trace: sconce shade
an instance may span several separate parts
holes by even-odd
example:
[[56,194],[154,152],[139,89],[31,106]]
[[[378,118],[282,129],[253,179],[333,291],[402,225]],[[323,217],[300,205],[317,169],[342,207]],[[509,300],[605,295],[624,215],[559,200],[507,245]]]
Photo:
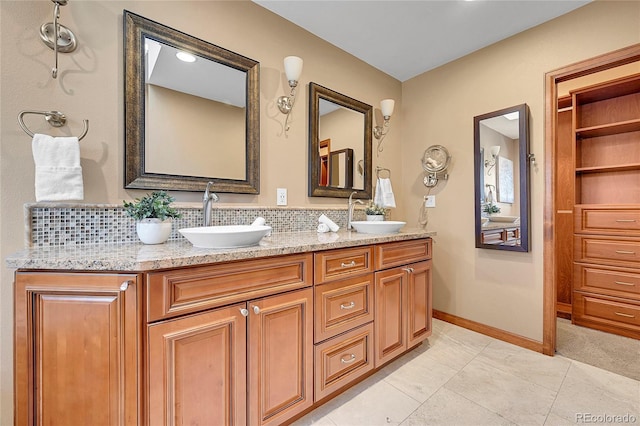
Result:
[[492,146],[490,149],[491,156],[494,158],[496,158],[498,155],[500,151],[501,146]]
[[288,81],[298,81],[301,74],[303,64],[303,60],[301,58],[294,56],[288,56],[284,58],[284,64],[285,72]]
[[390,117],[393,113],[395,102],[393,99],[385,99],[380,102],[381,111],[384,118],[385,117]]

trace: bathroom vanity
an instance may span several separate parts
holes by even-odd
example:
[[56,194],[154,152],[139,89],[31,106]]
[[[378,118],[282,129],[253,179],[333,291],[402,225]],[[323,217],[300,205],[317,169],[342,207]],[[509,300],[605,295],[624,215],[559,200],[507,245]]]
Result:
[[296,233],[272,234],[255,247],[229,250],[196,249],[184,240],[155,246],[125,245],[26,250],[8,258],[8,266],[16,268],[15,280],[15,424],[98,424],[123,425],[198,424],[273,425],[285,423],[311,410],[426,339],[431,333],[431,301],[432,232],[412,231],[395,234],[377,235],[342,232],[336,234]]

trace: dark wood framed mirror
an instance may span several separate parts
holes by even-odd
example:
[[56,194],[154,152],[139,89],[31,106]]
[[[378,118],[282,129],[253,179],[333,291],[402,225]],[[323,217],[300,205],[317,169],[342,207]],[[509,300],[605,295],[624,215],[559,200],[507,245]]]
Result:
[[523,104],[474,117],[474,162],[475,234],[476,248],[528,252],[530,235],[529,224],[530,202],[529,126],[529,112],[527,104]]
[[[372,198],[372,127],[373,107],[367,104],[312,82],[309,85],[309,171],[308,196],[346,198],[355,190],[354,198],[368,199]],[[335,177],[337,172],[341,177]]]
[[[125,188],[203,191],[209,181],[213,182],[213,191],[220,192],[258,194],[260,185],[259,63],[243,56],[125,10],[123,14],[124,36],[125,116]],[[186,62],[177,58],[178,52],[192,55]]]

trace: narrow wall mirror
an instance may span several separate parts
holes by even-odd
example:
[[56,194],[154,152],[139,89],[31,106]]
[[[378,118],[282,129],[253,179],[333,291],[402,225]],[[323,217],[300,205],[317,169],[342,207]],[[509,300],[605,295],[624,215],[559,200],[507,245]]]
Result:
[[477,248],[517,251],[525,252],[529,251],[529,174],[530,170],[529,157],[529,112],[526,103],[474,117],[475,193],[475,239]]
[[145,18],[125,10],[123,14],[124,28],[125,84],[125,188],[203,191],[208,181],[213,181],[213,190],[218,192],[259,194],[259,63],[243,56]]
[[309,172],[308,196],[347,198],[353,191],[357,191],[355,198],[369,199],[372,195],[371,175],[372,171],[372,120],[373,108],[369,105],[312,82],[309,86]]

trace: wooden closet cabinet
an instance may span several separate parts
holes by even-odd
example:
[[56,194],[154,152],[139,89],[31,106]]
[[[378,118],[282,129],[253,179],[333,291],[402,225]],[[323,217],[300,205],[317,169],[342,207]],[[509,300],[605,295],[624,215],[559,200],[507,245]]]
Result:
[[600,84],[572,91],[574,156],[575,164],[574,251],[572,321],[576,324],[640,339],[640,73]]
[[[426,243],[422,240],[422,245],[390,243],[376,246],[376,254],[375,297],[375,367],[378,368],[428,338],[432,331],[432,278],[431,239]],[[403,264],[386,270],[385,268],[399,264]],[[413,260],[418,262],[408,263]]]
[[16,276],[14,301],[15,329],[15,425],[71,425],[80,424],[103,425],[138,425],[140,420],[138,410],[140,399],[139,387],[141,371],[139,354],[141,319],[138,313],[141,296],[138,274],[17,272]]

